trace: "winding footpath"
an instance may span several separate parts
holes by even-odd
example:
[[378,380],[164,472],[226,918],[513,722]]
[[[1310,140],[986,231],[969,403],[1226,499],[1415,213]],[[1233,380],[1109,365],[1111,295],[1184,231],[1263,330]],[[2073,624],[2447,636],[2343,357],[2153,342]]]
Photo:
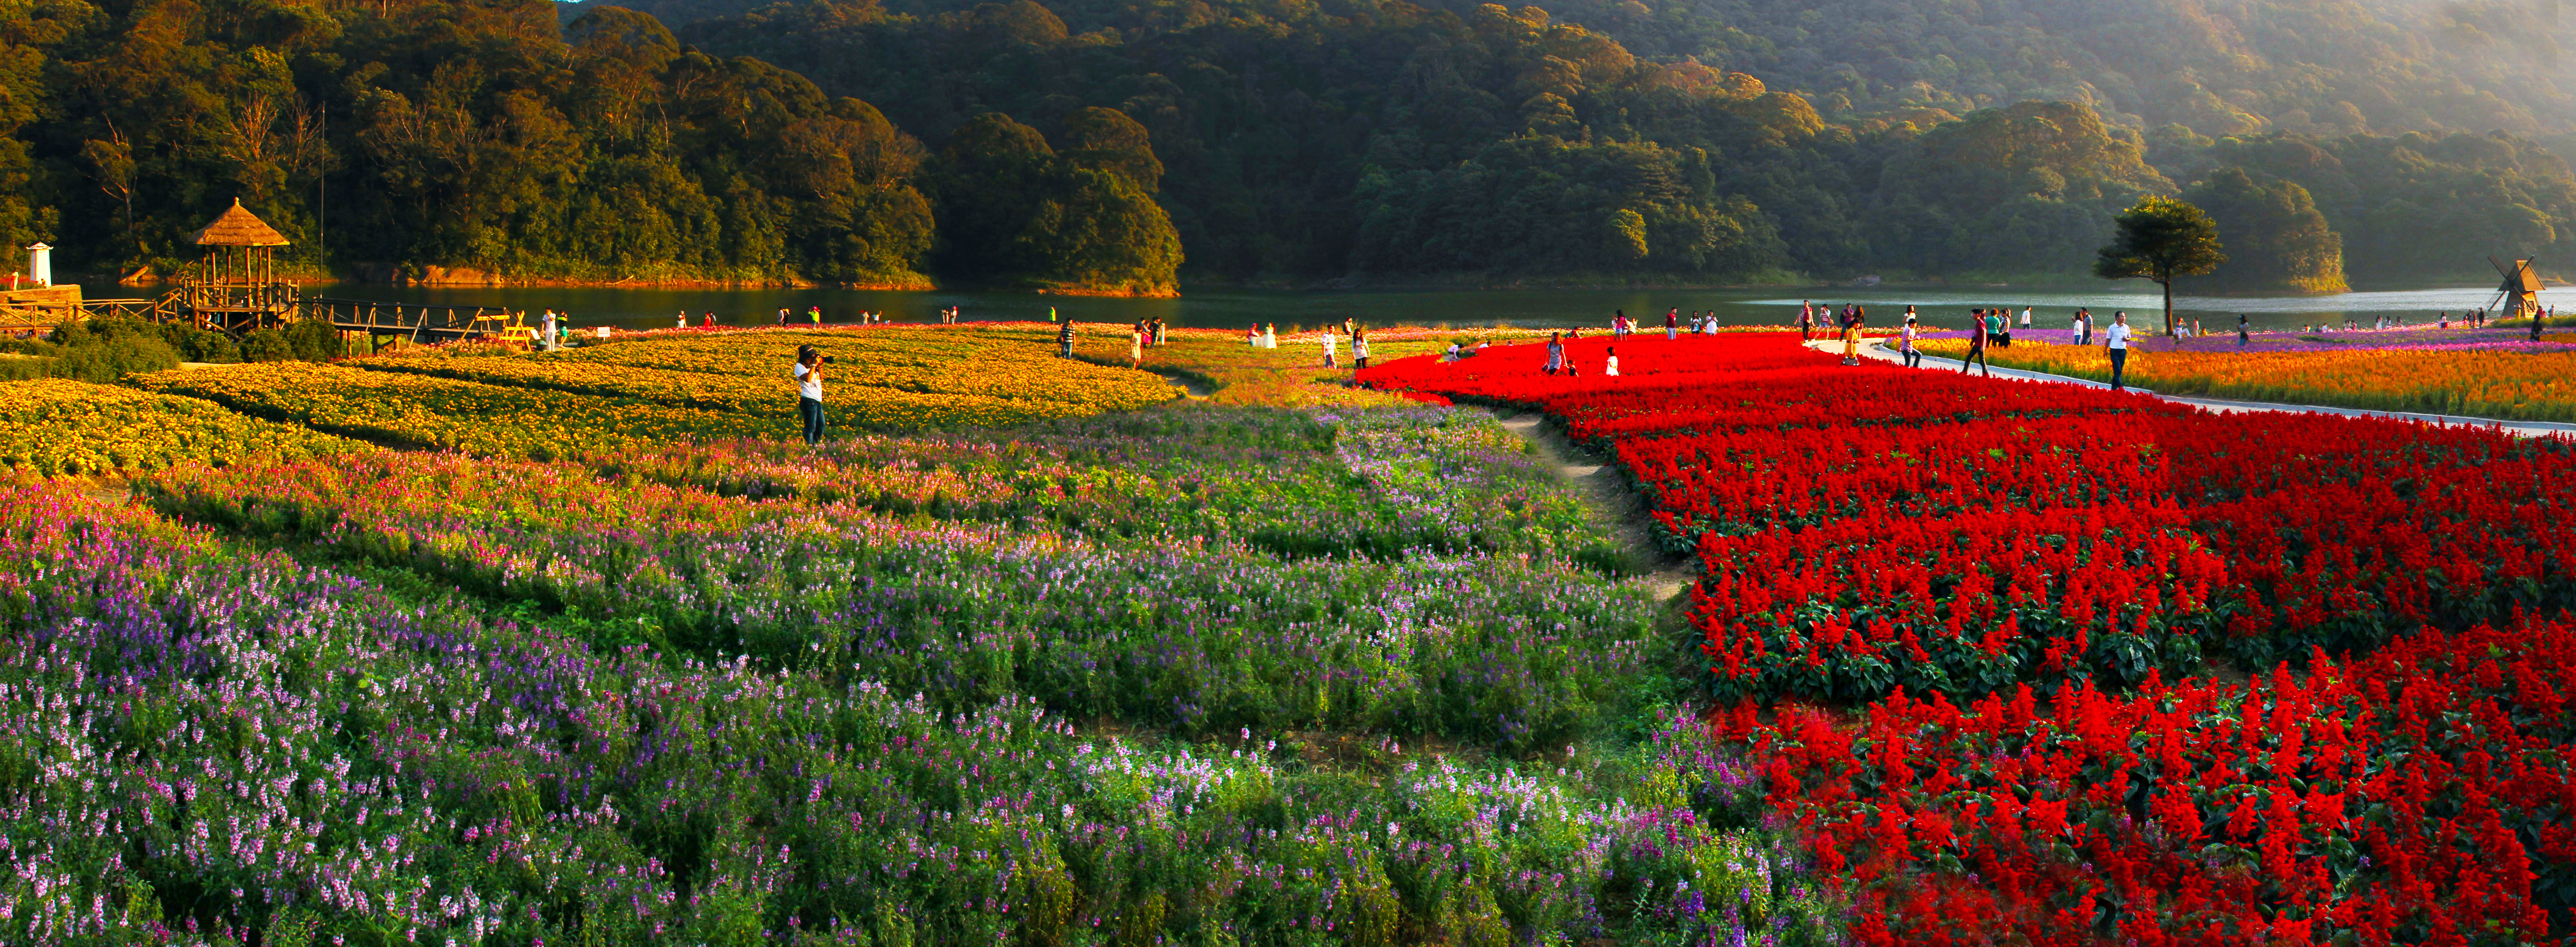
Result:
[[1574,447],[1554,430],[1541,424],[1539,415],[1508,409],[1491,409],[1502,426],[1532,444],[1544,464],[1577,486],[1591,520],[1624,548],[1631,562],[1652,570],[1646,575],[1659,602],[1677,598],[1696,578],[1679,559],[1664,552],[1650,533],[1652,521],[1640,496],[1620,483],[1607,464],[1569,459]]
[[[2202,398],[2162,394],[2131,386],[2129,391],[2222,413],[2285,412],[2385,418],[2435,424],[2486,427],[2522,436],[2576,438],[2576,424],[2529,421],[2507,422],[2483,417],[2455,416],[2337,407]],[[2069,384],[2100,389],[2109,387],[2106,383],[2087,379],[1994,366],[1992,377],[2022,381]],[[1891,363],[1901,362],[1898,353],[1886,346],[1884,339],[1873,339],[1864,343],[1859,351],[1863,357]],[[1961,361],[1926,355],[1921,360],[1923,370],[1957,371],[1965,367]],[[1840,339],[1820,339],[1806,343],[1807,347],[1830,354],[1840,354]]]

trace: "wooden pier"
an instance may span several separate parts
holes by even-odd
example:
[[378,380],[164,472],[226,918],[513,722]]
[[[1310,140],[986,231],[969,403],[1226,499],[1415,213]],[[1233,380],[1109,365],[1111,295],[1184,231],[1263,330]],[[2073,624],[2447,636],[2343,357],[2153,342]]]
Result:
[[523,315],[495,307],[414,304],[308,297],[294,284],[277,280],[273,254],[287,239],[236,202],[188,239],[206,254],[186,271],[179,286],[151,299],[84,299],[77,285],[0,291],[0,334],[22,337],[44,333],[65,322],[92,319],[129,319],[180,324],[233,335],[305,321],[323,321],[346,335],[364,335],[374,344],[389,338],[429,344],[478,338],[523,345],[531,340]]

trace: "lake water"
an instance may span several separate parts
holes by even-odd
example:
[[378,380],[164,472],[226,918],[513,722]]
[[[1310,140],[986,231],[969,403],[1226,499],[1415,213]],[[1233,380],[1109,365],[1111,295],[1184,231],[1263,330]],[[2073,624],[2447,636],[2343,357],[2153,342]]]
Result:
[[[2091,291],[1954,288],[1869,288],[1658,290],[1192,291],[1177,299],[1116,299],[973,291],[895,291],[759,289],[319,287],[315,295],[394,302],[497,306],[535,313],[549,308],[572,313],[575,326],[668,327],[682,310],[695,319],[711,311],[722,325],[774,324],[782,306],[802,318],[808,306],[820,306],[827,324],[852,322],[860,311],[877,311],[898,322],[932,322],[942,307],[961,306],[965,320],[1044,320],[1050,306],[1079,321],[1125,323],[1155,316],[1181,327],[1237,328],[1272,321],[1284,328],[1358,320],[1363,323],[1474,326],[1606,326],[1614,309],[1656,326],[1667,309],[1716,312],[1724,325],[1790,324],[1803,301],[1866,306],[1873,325],[1889,325],[1911,304],[1937,325],[1959,322],[1968,308],[2033,306],[2042,325],[2063,326],[2077,307],[2089,308],[2105,323],[2113,311],[2125,310],[2141,325],[2162,306],[2152,284],[2131,283]],[[2176,296],[2177,317],[2197,317],[2213,332],[2233,327],[2236,314],[2247,314],[2257,328],[2280,329],[2352,319],[2365,325],[2382,315],[2397,315],[2411,325],[2489,305],[2496,296],[2491,284],[2315,296],[2243,297]],[[2576,312],[2576,289],[2555,286],[2543,294],[2543,303]]]

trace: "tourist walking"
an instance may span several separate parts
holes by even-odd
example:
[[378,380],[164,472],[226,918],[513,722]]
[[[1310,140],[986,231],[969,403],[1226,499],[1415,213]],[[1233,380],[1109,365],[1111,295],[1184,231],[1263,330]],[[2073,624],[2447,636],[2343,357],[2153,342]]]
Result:
[[785,327],[791,323],[791,313],[790,309],[786,307],[782,307],[778,312],[778,324]]
[[1802,300],[1802,309],[1797,325],[1801,334],[1802,342],[1811,341],[1814,324],[1814,307],[1811,300]]
[[1363,330],[1354,330],[1352,340],[1352,347],[1355,369],[1364,369],[1368,368],[1369,350],[1367,340]]
[[2250,324],[2247,315],[2240,313],[2238,323],[2238,331],[2240,347],[2244,347],[2250,344]]
[[810,447],[820,443],[824,433],[823,387],[824,365],[823,358],[814,346],[806,345],[799,348],[797,362],[792,373],[798,387],[798,407],[804,442]]
[[2107,328],[2105,334],[2106,347],[2111,367],[2111,390],[2124,391],[2124,372],[2131,332],[2124,311],[2115,312],[2113,325]]
[[1072,358],[1076,330],[1074,322],[1068,319],[1063,321],[1059,327],[1057,339],[1060,348],[1058,357],[1065,358]]
[[1614,340],[1624,340],[1631,329],[1629,322],[1623,310],[1614,310],[1614,316],[1612,324]]
[[1260,345],[1260,333],[1259,328],[1256,324],[1247,328],[1246,340],[1248,348],[1258,349]]
[[1151,342],[1156,345],[1164,344],[1167,340],[1166,323],[1161,317],[1156,317],[1151,320]]
[[819,306],[810,306],[808,316],[811,324],[817,326],[822,325],[822,314]]
[[1337,367],[1336,356],[1338,336],[1328,327],[1319,334],[1323,353],[1323,366],[1329,368]]
[[1561,333],[1552,333],[1546,345],[1544,370],[1546,374],[1555,375],[1564,367],[1565,349],[1561,339]]
[[1145,325],[1141,321],[1131,327],[1131,343],[1130,348],[1131,368],[1141,368],[1141,363],[1145,334]]
[[1275,322],[1266,324],[1263,333],[1262,348],[1274,350],[1278,347]]
[[1920,368],[1921,360],[1921,353],[1916,346],[1919,330],[1916,314],[1908,312],[1902,330],[1902,338],[1900,350],[1901,362],[1905,367]]
[[676,328],[684,329],[689,327],[689,318],[683,309],[677,316]]
[[2033,312],[2032,308],[2026,305],[2024,310],[2021,312],[2019,325],[2022,330],[2030,330],[2033,326]]
[[1982,310],[1972,310],[1972,323],[1968,350],[1962,360],[1962,375],[1967,374],[1971,363],[1983,369],[1986,376],[1991,378],[1991,369],[1987,361],[1986,350],[1990,334],[1989,325]]
[[1678,336],[1678,328],[1679,320],[1677,307],[1668,311],[1665,320],[1668,340],[1675,340]]
[[1620,375],[1619,362],[1616,352],[1615,346],[1605,348],[1605,366],[1604,373],[1605,377],[1616,377]]

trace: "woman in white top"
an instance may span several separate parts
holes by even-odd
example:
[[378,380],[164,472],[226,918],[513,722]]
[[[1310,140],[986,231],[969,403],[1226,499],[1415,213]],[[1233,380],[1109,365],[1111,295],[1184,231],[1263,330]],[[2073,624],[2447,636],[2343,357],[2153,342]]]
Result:
[[1614,347],[1606,349],[1604,375],[1608,377],[1620,376],[1619,361]]
[[2126,319],[2125,311],[2115,312],[2113,325],[2107,328],[2104,334],[2107,352],[2111,365],[2111,388],[2115,391],[2125,390],[2123,380],[2131,331]]
[[1323,354],[1323,366],[1328,367],[1336,367],[1337,335],[1328,327],[1320,334]]
[[1266,324],[1263,331],[1261,347],[1268,349],[1277,349],[1276,327],[1275,322]]
[[798,403],[803,439],[809,447],[819,444],[824,434],[824,420],[822,384],[824,371],[822,357],[817,349],[810,345],[801,347],[791,375],[797,383],[799,398]]
[[1353,336],[1352,349],[1354,357],[1354,369],[1364,369],[1368,367],[1369,351],[1368,344],[1364,331],[1354,331]]
[[675,327],[684,329],[688,327],[688,317],[684,309],[677,315],[677,322]]

